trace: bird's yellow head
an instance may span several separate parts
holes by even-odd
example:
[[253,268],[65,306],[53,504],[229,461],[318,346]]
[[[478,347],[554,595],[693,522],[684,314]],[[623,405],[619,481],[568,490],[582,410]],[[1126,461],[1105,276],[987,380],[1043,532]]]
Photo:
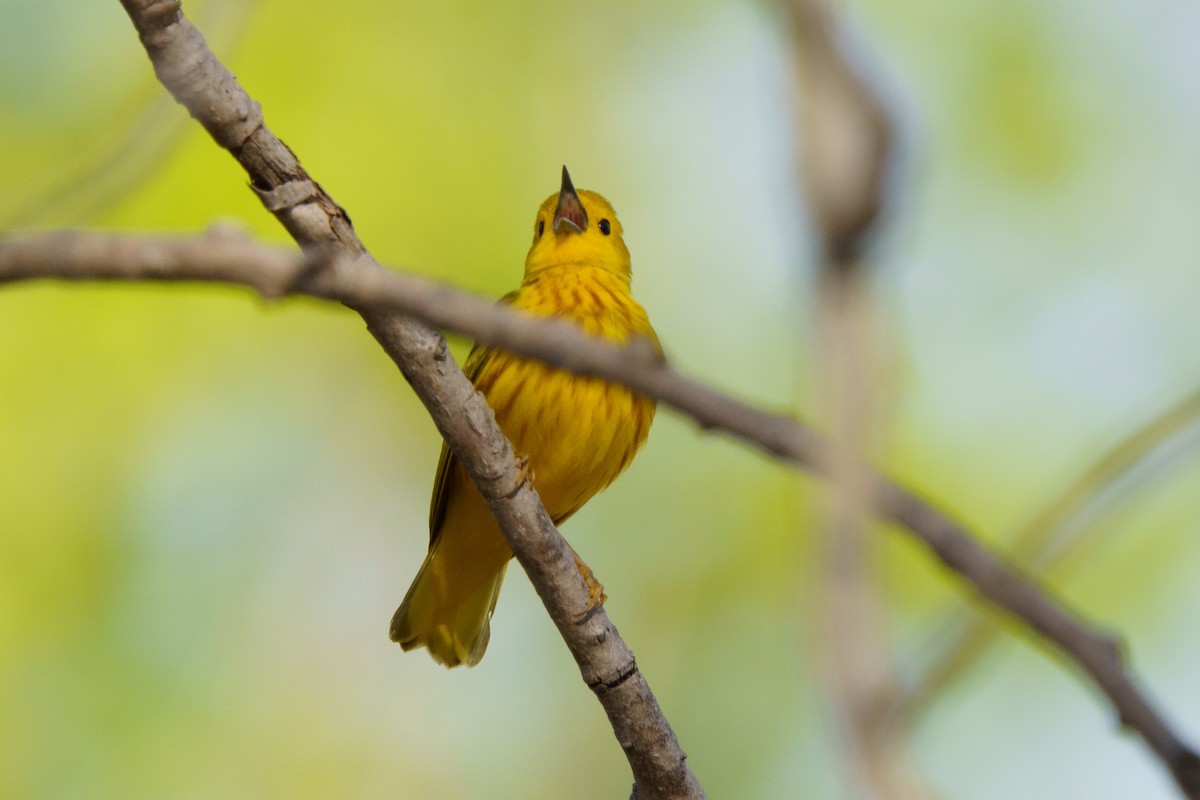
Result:
[[630,257],[622,236],[622,228],[611,205],[600,195],[594,192],[575,189],[564,165],[561,190],[547,198],[540,208],[534,223],[533,241],[526,259],[526,279],[547,268],[568,265],[582,265],[606,269],[628,280],[630,275]]

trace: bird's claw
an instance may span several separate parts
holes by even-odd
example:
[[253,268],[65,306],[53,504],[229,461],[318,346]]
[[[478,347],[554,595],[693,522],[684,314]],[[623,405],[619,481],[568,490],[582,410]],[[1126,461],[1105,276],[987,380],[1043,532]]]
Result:
[[514,457],[517,473],[513,488],[505,496],[510,499],[516,495],[524,486],[532,486],[535,478],[535,474],[530,464],[528,456],[520,453],[515,453]]
[[588,600],[583,614],[579,615],[579,622],[584,621],[604,605],[607,599],[604,587],[595,576],[590,567],[579,557],[577,553],[573,553],[576,566],[588,589]]

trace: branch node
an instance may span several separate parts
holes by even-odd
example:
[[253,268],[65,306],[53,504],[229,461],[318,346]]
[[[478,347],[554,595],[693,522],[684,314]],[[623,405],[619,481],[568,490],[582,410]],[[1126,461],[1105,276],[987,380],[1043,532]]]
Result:
[[[599,603],[594,605],[588,605],[582,613],[574,616],[573,621],[576,626],[582,626],[591,620],[597,613],[603,609],[603,603]],[[596,644],[602,644],[607,638],[607,630],[603,629],[595,637]]]
[[587,679],[587,684],[595,693],[600,694],[617,689],[637,673],[638,669],[635,658],[631,658],[629,662],[617,669],[611,677],[600,675],[592,676]]
[[160,31],[178,23],[182,16],[182,10],[180,0],[159,0],[148,5],[142,14],[143,25],[139,25],[139,32],[144,35],[143,28],[147,31],[155,30]]
[[308,293],[317,277],[332,266],[339,255],[335,249],[326,245],[306,249],[303,258],[291,274],[281,281],[264,289],[262,293],[266,300],[275,300],[291,294]]
[[250,182],[250,187],[259,197],[265,208],[269,211],[276,214],[287,209],[318,199],[320,190],[314,181],[307,179],[289,181],[270,189],[263,189]]

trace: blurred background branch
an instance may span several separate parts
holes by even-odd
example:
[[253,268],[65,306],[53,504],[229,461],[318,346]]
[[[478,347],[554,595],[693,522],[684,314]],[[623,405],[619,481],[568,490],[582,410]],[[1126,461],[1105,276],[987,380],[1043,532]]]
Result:
[[[70,152],[59,151],[52,170],[40,175],[37,190],[13,198],[14,206],[0,213],[0,229],[16,229],[54,225],[73,226],[113,205],[153,177],[191,129],[188,121],[180,117],[174,99],[160,91],[158,82],[146,80],[137,99],[138,107],[133,118],[115,131],[96,131],[85,148]],[[257,4],[255,0],[209,0],[197,8],[195,18],[214,45],[228,52],[238,49]]]
[[[1121,502],[1130,500],[1135,493],[1184,463],[1200,446],[1200,391],[1193,392],[1131,432],[1109,449],[1019,532],[1012,545],[1012,557],[1038,575],[1064,577],[1070,564],[1081,554],[1098,548],[1113,531],[1103,523]],[[932,704],[978,664],[1003,631],[997,619],[961,607],[942,626],[950,633],[934,660],[921,671],[909,689],[892,696],[894,724],[910,731]]]
[[[887,800],[928,796],[906,757],[907,722],[890,711],[904,698],[889,647],[886,606],[877,559],[863,532],[866,511],[881,502],[867,469],[878,410],[877,394],[872,384],[876,326],[870,280],[864,272],[866,244],[885,207],[887,181],[894,138],[889,115],[877,92],[862,78],[862,67],[853,63],[834,19],[835,0],[790,0],[782,5],[790,22],[799,78],[798,153],[801,181],[819,247],[818,317],[824,381],[833,421],[830,475],[834,491],[829,522],[824,526],[826,618],[822,627],[830,653],[828,671],[831,702],[842,728],[846,766],[861,798]],[[1200,756],[1176,737],[1126,675],[1114,643],[1082,626],[1058,629],[1027,607],[1021,616],[1075,658],[1108,695],[1124,724],[1139,731],[1188,797],[1200,797]],[[958,666],[951,649],[948,663],[924,686],[926,702]],[[994,600],[1004,593],[1003,582],[980,574],[968,578]],[[1067,494],[1067,511],[1094,488],[1093,480]],[[1009,595],[1010,608],[1024,606],[1023,591]],[[1051,510],[1052,521],[1062,512]]]
[[823,555],[817,576],[823,600],[817,647],[824,656],[827,693],[833,716],[841,730],[843,762],[852,787],[862,800],[912,800],[934,797],[908,756],[906,739],[888,711],[902,685],[891,644],[885,585],[880,554],[881,539],[868,529],[871,511],[877,507],[876,487],[865,464],[879,426],[880,404],[873,388],[873,358],[879,354],[879,332],[870,293],[857,269],[827,275],[821,289],[818,340],[825,354],[819,376],[827,394],[832,430],[831,495],[822,525],[819,549]]
[[862,78],[861,65],[852,63],[837,25],[835,0],[786,0],[780,5],[792,35],[798,81],[797,120],[797,151],[803,192],[822,254],[822,268],[839,272],[858,268],[871,231],[884,209],[886,184],[893,152],[893,125],[879,94]]
[[830,496],[822,518],[817,524],[820,558],[816,579],[823,599],[816,648],[824,655],[826,692],[833,717],[840,730],[842,761],[851,786],[861,800],[908,800],[931,797],[905,751],[907,743],[886,712],[901,684],[891,649],[878,539],[865,530],[877,502],[868,463],[873,460],[882,409],[874,378],[877,360],[884,357],[868,268],[867,244],[885,209],[885,185],[893,154],[893,125],[879,95],[862,76],[861,65],[852,64],[839,33],[832,0],[786,0],[781,4],[792,38],[797,85],[796,114],[798,176],[818,248],[816,338],[819,356],[816,377],[831,429]]

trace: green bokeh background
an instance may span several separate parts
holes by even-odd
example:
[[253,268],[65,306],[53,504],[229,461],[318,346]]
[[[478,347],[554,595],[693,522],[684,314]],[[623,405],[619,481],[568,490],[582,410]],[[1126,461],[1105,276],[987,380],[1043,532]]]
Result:
[[[450,672],[387,641],[387,621],[420,562],[438,435],[398,373],[349,311],[299,299],[267,305],[242,290],[175,286],[91,287],[28,284],[0,289],[0,798],[625,798],[629,772],[602,715],[520,571],[511,570],[481,667]],[[867,0],[849,6],[855,36],[902,121],[894,213],[878,242],[876,289],[890,348],[879,382],[889,415],[880,461],[1000,545],[1111,443],[1194,387],[1200,367],[1200,99],[1200,11],[1190,2]],[[212,0],[184,6],[220,56],[264,107],[266,120],[349,213],[378,259],[495,297],[516,285],[536,205],[555,188],[560,164],[618,206],[634,258],[635,287],[677,366],[763,404],[814,413],[811,267],[793,166],[789,58],[780,20],[769,5],[721,0],[692,3],[347,3]],[[810,551],[818,491],[805,479],[665,411],[631,472],[569,523],[566,533],[608,586],[609,611],[634,650],[711,797],[849,797],[823,689]],[[243,173],[161,90],[117,2],[0,0],[0,229],[86,228],[196,232],[225,219],[280,244],[287,238],[246,187]],[[912,747],[915,764],[945,798],[1173,798],[1170,781],[1071,672],[1021,636],[1008,639],[924,718]],[[1179,458],[1096,524],[1107,536],[1053,583],[1062,598],[1126,637],[1146,686],[1185,732],[1198,737],[1200,465],[1184,446]],[[963,595],[919,550],[888,533],[884,549],[898,663],[911,676]]]

